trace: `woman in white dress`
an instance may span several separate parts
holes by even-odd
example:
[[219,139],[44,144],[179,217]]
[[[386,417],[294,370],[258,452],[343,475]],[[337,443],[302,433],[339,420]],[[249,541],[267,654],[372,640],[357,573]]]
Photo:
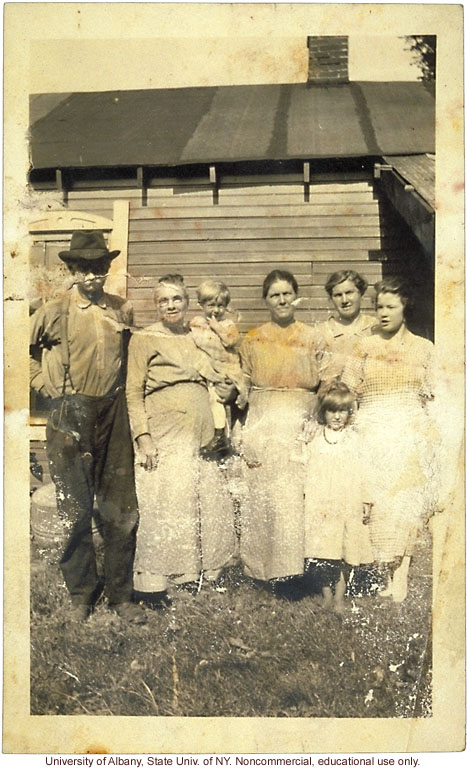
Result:
[[324,347],[320,336],[314,328],[296,320],[295,311],[298,288],[295,277],[286,271],[274,270],[265,279],[263,286],[263,298],[271,316],[270,322],[250,331],[244,339],[240,351],[242,366],[250,387],[248,416],[242,433],[243,451],[248,466],[245,471],[247,494],[242,506],[240,548],[240,554],[248,576],[263,581],[303,574],[304,564],[304,510],[303,467],[296,440],[305,419],[313,413],[321,374],[320,370]]
[[367,477],[367,496],[374,504],[370,521],[370,537],[375,558],[387,574],[387,587],[384,593],[400,603],[407,596],[407,579],[410,560],[423,516],[433,510],[436,498],[436,465],[433,449],[436,438],[434,424],[429,418],[427,404],[433,397],[433,344],[428,340],[413,334],[407,328],[405,318],[410,301],[406,287],[400,279],[390,278],[376,284],[376,310],[379,324],[371,336],[363,339],[356,346],[344,369],[342,381],[358,395],[359,404],[356,425],[371,461]]
[[[149,594],[164,594],[170,577],[178,584],[199,581],[201,576],[213,581],[237,550],[232,505],[219,465],[200,458],[200,449],[208,444],[214,436],[214,426],[206,381],[216,382],[216,374],[210,365],[209,357],[196,346],[185,317],[188,306],[188,295],[180,275],[162,277],[154,293],[159,319],[156,323],[135,333],[130,341],[127,383],[127,400],[131,427],[137,448],[136,487],[140,517],[136,549],[134,584],[137,591]],[[231,389],[217,378],[219,397],[228,399]]]

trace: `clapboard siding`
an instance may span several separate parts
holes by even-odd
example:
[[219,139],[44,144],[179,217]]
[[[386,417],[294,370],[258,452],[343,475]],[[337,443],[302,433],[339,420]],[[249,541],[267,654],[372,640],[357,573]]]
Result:
[[[245,285],[231,286],[230,286],[232,297],[237,297],[236,306],[240,300],[246,303],[251,303],[257,302],[258,294],[258,286]],[[152,301],[154,287],[147,287],[149,288],[128,289],[128,298],[133,302],[131,303]],[[311,286],[307,290],[307,296],[314,299],[322,299],[322,286]],[[185,283],[190,286],[187,277],[185,277]],[[244,308],[250,307],[251,304],[245,304]],[[310,277],[308,274],[308,283]],[[252,303],[251,307],[255,307]],[[157,280],[154,283],[156,286]],[[195,287],[196,283],[192,285]]]
[[[156,198],[147,193],[142,204],[142,191],[137,191],[135,195],[122,196],[130,202],[130,218],[148,218],[166,216],[202,216],[206,213],[213,217],[220,216],[235,216],[244,212],[252,214],[252,206],[259,208],[258,215],[268,215],[268,212],[261,212],[261,207],[266,208],[274,215],[283,215],[280,207],[287,207],[286,213],[297,217],[300,210],[304,216],[308,216],[313,205],[331,208],[337,211],[339,207],[352,207],[349,213],[355,213],[355,206],[373,209],[377,203],[366,193],[341,194],[337,203],[334,203],[336,195],[331,192],[311,195],[309,201],[304,200],[303,186],[297,193],[261,192],[242,196],[238,195],[224,196],[220,190],[218,199],[214,198],[212,189],[198,191],[196,204],[191,210],[187,205],[189,197],[187,193],[177,193],[177,198],[171,193],[164,197]],[[112,215],[112,199],[106,201],[101,198],[94,198],[87,193],[85,198],[81,194],[69,192],[68,199],[75,207],[108,217]],[[235,213],[237,207],[240,211]],[[109,190],[109,195],[114,194]]]
[[[217,185],[219,204],[231,205],[234,201],[239,201],[239,205],[245,205],[248,199],[254,197],[272,199],[276,198],[291,203],[304,199],[304,180],[297,183],[286,182],[226,185],[222,183]],[[188,201],[195,194],[202,203],[208,203],[212,198],[213,185],[205,180],[202,184],[168,184],[156,188],[152,187],[143,188],[148,202],[166,202],[170,205],[177,206],[179,202]],[[314,180],[309,185],[309,197],[325,203],[330,200],[329,196],[345,195],[362,199],[372,192],[372,181],[360,182],[345,182],[346,188],[342,189],[342,181],[337,183],[319,183]],[[110,200],[124,199],[140,203],[142,198],[142,187],[129,187],[125,189],[112,188],[103,191],[98,189],[81,190],[73,188],[69,190],[69,198],[95,200],[108,207]]]
[[[239,188],[244,195],[250,188],[275,190],[278,186],[290,188],[301,189],[303,185],[303,173],[291,173],[275,174],[266,172],[262,174],[254,174],[236,175],[220,174],[218,182],[223,192]],[[113,184],[110,179],[108,184],[89,180],[83,183],[78,180],[73,183],[73,193],[106,199],[110,195],[114,198],[126,198],[138,194],[139,188],[135,178],[133,182]],[[368,171],[363,170],[358,172],[344,171],[337,171],[325,173],[311,173],[311,182],[322,190],[332,191],[339,187],[343,181],[352,182],[356,190],[366,189],[372,181],[371,176]],[[190,192],[197,188],[210,188],[209,175],[200,176],[177,176],[153,177],[146,180],[148,191],[155,195],[160,191],[173,189]]]
[[[365,260],[365,252],[357,251],[349,253],[335,252],[326,252],[326,261],[321,263],[319,255],[312,262],[308,253],[302,254],[293,259],[288,254],[286,258],[279,255],[271,259],[270,254],[258,255],[254,258],[234,261],[239,256],[234,254],[219,255],[215,262],[206,259],[206,255],[196,262],[185,263],[186,267],[185,275],[199,276],[199,280],[210,276],[219,278],[219,272],[225,271],[225,265],[229,265],[234,285],[238,281],[238,277],[245,275],[250,281],[253,274],[265,275],[265,270],[272,269],[280,264],[281,269],[298,272],[301,265],[306,265],[307,275],[311,269],[312,263],[315,268],[322,264],[322,272],[328,275],[331,271],[349,268],[372,275],[381,275],[381,263],[396,267],[401,257],[402,253],[407,261],[413,258],[413,253],[409,251],[393,251],[378,251],[378,258],[371,261]],[[182,262],[169,261],[165,262],[133,264],[128,281],[128,287],[138,287],[144,281],[152,281],[164,273],[173,272],[181,272],[174,269]]]
[[159,217],[140,220],[130,219],[131,236],[135,240],[160,240],[210,238],[216,239],[237,237],[256,238],[262,237],[264,232],[280,238],[293,237],[337,237],[341,235],[349,237],[358,233],[362,237],[378,237],[380,233],[380,220],[377,212],[373,215],[350,216],[341,214],[336,216],[290,216],[284,212],[279,216],[243,216],[225,218],[211,217],[209,209],[204,216],[163,218]]
[[412,247],[407,251],[407,237],[381,203],[373,181],[366,171],[358,172],[332,172],[311,176],[311,184],[305,189],[302,174],[242,176],[221,175],[218,189],[207,183],[206,177],[151,179],[148,189],[78,190],[70,191],[68,201],[70,207],[111,217],[113,199],[129,200],[128,295],[134,305],[136,325],[142,326],[154,322],[155,316],[152,293],[159,277],[169,271],[183,274],[190,296],[190,316],[196,311],[196,286],[208,276],[223,281],[231,288],[232,306],[239,317],[239,326],[244,331],[269,318],[261,296],[261,288],[265,275],[274,268],[289,270],[296,275],[303,299],[297,311],[297,317],[307,322],[325,320],[331,307],[323,285],[333,270],[352,268],[365,275],[371,287],[363,299],[363,310],[372,310],[372,286],[385,274],[396,272],[410,260],[418,261]]
[[[330,272],[329,263],[295,263],[294,272],[302,294],[304,285],[310,285],[313,297],[325,298],[324,284]],[[229,286],[231,290],[232,297],[260,297],[262,283],[265,275],[264,271],[254,273],[231,275]],[[149,276],[133,277],[129,283],[128,296],[133,302],[142,298],[147,302],[152,301],[152,293],[158,281],[158,276]],[[357,271],[366,278],[371,287],[381,276],[381,265],[377,263],[369,263],[357,266]],[[200,271],[195,274],[185,273],[185,282],[188,288],[196,288],[200,282],[210,275],[205,266],[200,266]],[[348,267],[348,263],[333,263],[332,270],[344,269]],[[384,267],[392,272],[397,272],[397,264],[386,263]],[[214,278],[219,280],[219,273],[213,272]]]
[[255,220],[259,218],[309,218],[313,221],[319,218],[334,218],[343,216],[347,217],[378,216],[378,202],[374,200],[368,203],[366,197],[362,197],[362,202],[351,200],[339,203],[313,202],[311,214],[309,205],[287,204],[272,201],[266,205],[226,205],[225,203],[213,206],[212,201],[203,206],[197,206],[190,208],[181,205],[175,206],[168,205],[160,207],[155,206],[145,207],[130,205],[130,218],[135,227],[142,227],[142,221],[161,218],[168,220],[175,218],[179,221],[186,218],[195,219],[209,216],[210,220],[216,221],[220,219],[225,219],[229,222],[233,219],[244,218]]
[[[346,252],[346,259],[352,261],[360,259],[362,255],[383,261],[388,253],[399,252],[404,245],[404,238],[395,234],[384,238],[345,238],[343,234],[332,238],[277,238],[233,239],[206,240],[154,241],[142,242],[130,239],[133,264],[154,263],[153,255],[167,255],[173,264],[174,255],[181,254],[186,262],[197,262],[203,255],[215,255],[219,261],[227,262],[231,259],[248,262],[266,260],[268,254],[275,253],[279,259],[292,255],[292,259],[303,259],[303,253],[310,255],[325,252],[329,257],[329,261],[336,259],[343,260],[342,252]],[[69,237],[64,235],[46,234],[47,245],[58,250],[69,248]],[[33,245],[39,254],[44,239],[44,235],[32,236]]]
[[[310,204],[330,205],[334,203],[371,203],[373,199],[371,182],[346,182],[347,186],[343,188],[342,183],[321,183],[313,182],[308,189],[309,201],[305,201],[305,192],[303,182],[298,184],[284,183],[221,185],[217,190],[215,210],[233,206],[266,205],[293,205],[310,207]],[[119,199],[129,200],[132,212],[139,209],[143,212],[153,207],[157,209],[169,207],[174,209],[213,206],[213,186],[204,182],[204,184],[175,184],[142,190],[137,188],[122,190],[71,190],[68,194],[69,201],[84,201],[88,209],[100,208],[107,211],[111,209],[111,201]]]

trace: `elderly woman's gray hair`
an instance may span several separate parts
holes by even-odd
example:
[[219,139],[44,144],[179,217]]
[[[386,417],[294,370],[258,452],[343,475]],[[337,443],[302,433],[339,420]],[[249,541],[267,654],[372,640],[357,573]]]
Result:
[[153,295],[154,299],[157,299],[159,289],[163,286],[174,286],[178,288],[183,294],[184,298],[189,302],[189,295],[185,285],[183,277],[181,274],[176,273],[174,274],[166,274],[159,279],[153,291]]

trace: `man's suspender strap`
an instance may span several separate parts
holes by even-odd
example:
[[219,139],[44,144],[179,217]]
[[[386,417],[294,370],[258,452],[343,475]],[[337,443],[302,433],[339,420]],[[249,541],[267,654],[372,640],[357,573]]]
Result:
[[73,385],[70,373],[70,361],[68,337],[68,320],[70,301],[70,296],[67,294],[63,299],[61,308],[60,323],[61,355],[64,374],[62,389],[62,395],[65,395],[66,383],[68,378],[72,391],[74,391]]

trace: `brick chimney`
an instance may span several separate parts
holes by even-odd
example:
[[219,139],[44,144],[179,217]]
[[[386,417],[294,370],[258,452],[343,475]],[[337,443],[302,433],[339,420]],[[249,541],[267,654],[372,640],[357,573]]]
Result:
[[308,36],[307,42],[309,53],[308,84],[336,84],[349,82],[348,69],[348,36]]

